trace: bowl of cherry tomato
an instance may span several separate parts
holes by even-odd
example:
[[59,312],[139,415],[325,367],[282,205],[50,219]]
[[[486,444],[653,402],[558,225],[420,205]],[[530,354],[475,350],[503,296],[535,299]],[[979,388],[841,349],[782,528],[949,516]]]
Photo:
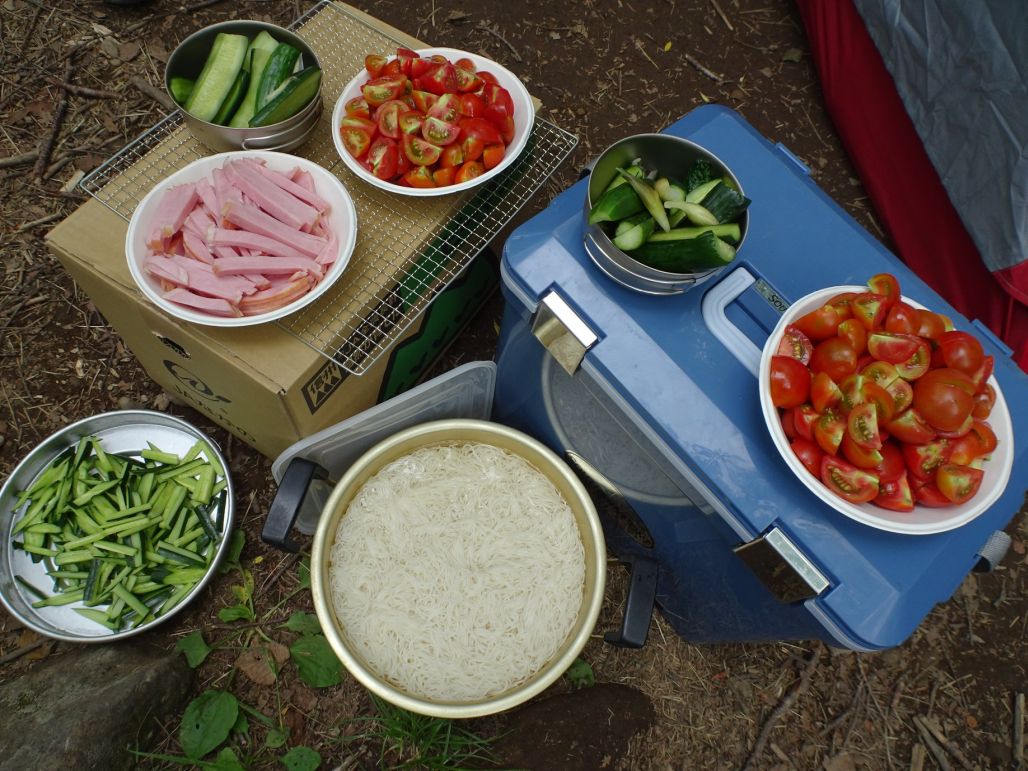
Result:
[[1012,470],[1014,439],[1009,411],[993,372],[994,361],[972,334],[954,329],[951,320],[902,295],[896,277],[878,273],[864,286],[833,286],[802,297],[786,310],[763,349],[759,380],[761,406],[772,439],[787,465],[813,494],[844,515],[877,529],[906,534],[933,534],[961,527],[985,511],[1002,495]]
[[367,54],[364,67],[343,90],[334,107],[332,120],[334,145],[343,162],[356,175],[377,188],[412,196],[435,196],[463,191],[489,181],[509,167],[525,147],[534,122],[534,103],[521,81],[502,66],[482,56],[450,48],[398,49],[394,57],[375,53]]

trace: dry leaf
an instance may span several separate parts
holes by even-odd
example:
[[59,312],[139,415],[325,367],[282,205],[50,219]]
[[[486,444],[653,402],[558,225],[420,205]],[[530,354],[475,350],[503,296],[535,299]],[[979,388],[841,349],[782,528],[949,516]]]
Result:
[[110,59],[119,59],[119,53],[120,45],[116,39],[112,37],[106,37],[101,41],[100,48],[101,52]]
[[274,684],[277,678],[277,672],[278,668],[273,655],[266,646],[262,645],[245,651],[236,659],[235,666],[254,683],[267,686]]
[[856,764],[851,754],[845,752],[828,759],[824,762],[824,766],[825,771],[856,771]]
[[447,16],[446,21],[449,23],[459,24],[470,20],[470,14],[462,10],[455,9],[450,11]]
[[783,61],[797,63],[802,60],[802,51],[797,48],[789,48],[782,54],[781,59]]
[[141,49],[138,43],[134,42],[128,42],[120,45],[118,49],[118,58],[125,62],[133,61],[139,54]]

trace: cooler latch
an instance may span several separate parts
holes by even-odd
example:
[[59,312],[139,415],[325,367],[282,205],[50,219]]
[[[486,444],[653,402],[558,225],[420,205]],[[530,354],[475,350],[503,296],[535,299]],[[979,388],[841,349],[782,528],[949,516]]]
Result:
[[797,547],[777,528],[773,528],[767,533],[753,541],[737,546],[734,551],[750,568],[775,597],[785,603],[792,603],[816,597],[829,586],[829,581]]
[[576,372],[589,348],[598,341],[598,337],[562,297],[551,291],[542,298],[532,323],[532,332],[563,369],[571,375]]

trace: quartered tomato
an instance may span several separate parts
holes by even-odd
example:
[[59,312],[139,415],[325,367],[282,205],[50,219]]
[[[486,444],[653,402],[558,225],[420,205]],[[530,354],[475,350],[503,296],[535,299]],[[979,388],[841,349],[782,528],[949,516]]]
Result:
[[465,159],[462,145],[458,143],[454,143],[444,148],[441,154],[439,164],[443,168],[456,168],[462,165]]
[[805,364],[809,364],[813,346],[809,338],[793,324],[786,326],[776,352],[780,355],[790,356]]
[[931,428],[915,408],[908,408],[900,413],[887,424],[886,428],[890,435],[902,442],[912,444],[924,444],[933,440],[936,436],[936,432]]
[[946,326],[944,320],[940,315],[925,309],[917,309],[916,312],[919,324],[916,334],[923,338],[934,340],[941,336],[946,330]]
[[832,297],[826,304],[832,306],[836,311],[840,322],[852,317],[851,302],[857,296],[857,292],[844,292]]
[[347,116],[358,116],[370,120],[371,116],[370,107],[366,100],[363,96],[357,96],[347,101],[344,106],[344,111]]
[[838,327],[838,336],[846,340],[859,356],[863,355],[867,347],[868,337],[868,333],[861,323],[857,319],[850,318],[841,322]]
[[888,309],[884,296],[870,292],[858,294],[851,302],[851,310],[854,318],[858,319],[869,332],[882,328]]
[[921,445],[904,444],[902,450],[908,472],[917,479],[928,481],[933,478],[938,468],[949,461],[950,448],[949,440],[943,439],[938,440]]
[[471,118],[478,117],[483,117],[485,108],[485,102],[478,94],[472,93],[462,93],[460,97],[461,112],[463,116]]
[[885,387],[894,401],[894,408],[893,412],[897,415],[905,410],[912,404],[913,398],[913,389],[909,382],[901,378],[898,378]]
[[928,369],[930,365],[931,355],[931,350],[927,342],[922,340],[919,344],[914,354],[908,359],[895,365],[900,377],[910,381],[915,380],[923,375]]
[[882,298],[886,308],[891,308],[901,299],[899,283],[894,275],[887,273],[882,273],[874,275],[868,280],[867,284],[872,293],[879,295]]
[[973,395],[974,387],[970,378],[958,370],[946,369],[931,370],[913,384],[913,405],[929,424],[938,431],[953,432],[958,431],[971,414],[974,404]]
[[850,412],[847,419],[847,435],[859,446],[866,449],[879,449],[882,445],[879,429],[876,409],[874,404],[866,402],[854,407]]
[[498,143],[485,146],[483,150],[482,161],[486,171],[494,168],[500,164],[504,157],[506,149],[506,145],[502,143]]
[[847,341],[840,337],[834,336],[816,344],[811,357],[810,366],[811,371],[815,373],[823,371],[838,383],[856,371],[858,357],[857,353]]
[[420,166],[428,166],[437,162],[441,153],[441,148],[419,137],[407,134],[403,134],[401,140],[404,153],[413,165]]
[[347,151],[355,158],[360,159],[365,156],[377,131],[377,127],[374,122],[354,115],[343,119],[339,129],[342,142]]
[[842,397],[842,393],[838,385],[824,372],[818,372],[811,379],[810,396],[813,407],[818,413],[839,404]]
[[866,378],[884,387],[888,386],[898,378],[899,374],[894,365],[887,362],[879,361],[873,361],[859,370]]
[[394,140],[399,138],[401,132],[400,123],[400,115],[407,113],[410,109],[406,103],[397,99],[392,99],[379,106],[376,111],[375,117],[379,133]]
[[882,427],[891,420],[896,411],[895,403],[891,394],[879,384],[865,377],[861,385],[860,389],[863,402],[874,404],[879,426]]
[[376,78],[380,76],[382,70],[388,61],[387,57],[379,54],[370,54],[365,57],[365,67],[371,78]]
[[436,186],[431,172],[426,165],[415,165],[402,175],[401,180],[402,183],[415,188],[432,188]]
[[457,171],[454,178],[455,184],[460,184],[471,180],[485,173],[485,169],[482,163],[478,161],[466,161]]
[[810,394],[811,378],[810,370],[799,361],[789,356],[781,356],[777,355],[772,357],[770,373],[770,385],[772,402],[776,407],[785,408],[797,407],[807,401]]
[[436,118],[447,123],[456,124],[461,120],[462,114],[462,106],[461,99],[457,94],[447,93],[439,97],[426,113],[426,118]]
[[835,494],[852,503],[858,504],[870,501],[878,495],[879,489],[879,480],[873,472],[862,470],[840,459],[827,455],[822,459],[821,478],[825,485]]
[[367,163],[372,173],[376,178],[384,180],[391,180],[396,174],[399,151],[398,146],[395,140],[385,136],[379,136],[371,145],[367,154]]
[[422,89],[439,95],[457,92],[457,87],[456,68],[451,64],[447,62],[438,66],[430,72],[422,76],[419,80]]
[[893,481],[906,474],[906,465],[904,457],[899,445],[892,441],[885,441],[880,451],[882,459],[875,470],[881,481]]
[[885,330],[893,333],[911,335],[917,335],[920,327],[920,321],[916,309],[904,302],[898,300],[889,310],[884,323]]
[[834,456],[838,451],[846,430],[846,421],[837,411],[829,409],[819,416],[812,426],[813,437],[817,444],[827,453]]
[[368,104],[372,107],[377,107],[392,99],[398,99],[404,92],[407,81],[406,77],[401,75],[397,77],[381,77],[372,79],[362,87],[362,93]]
[[400,131],[405,134],[417,135],[421,135],[424,119],[422,115],[415,110],[409,110],[399,115],[398,123]]
[[991,428],[986,423],[979,421],[974,421],[971,429],[962,436],[952,440],[950,459],[953,463],[960,465],[969,465],[976,459],[987,455],[995,449],[998,443],[995,435]]
[[973,376],[982,365],[985,354],[980,342],[973,336],[965,332],[955,330],[946,332],[937,338],[937,342],[946,366],[963,372]]
[[428,141],[435,145],[442,147],[452,144],[457,140],[461,129],[455,124],[446,122],[440,119],[432,117],[427,117],[424,122],[422,128],[422,136]]
[[824,453],[816,443],[804,437],[796,437],[790,444],[792,450],[797,457],[809,472],[816,477],[820,476],[821,463]]
[[883,462],[883,457],[879,449],[863,447],[855,442],[848,431],[843,436],[840,448],[843,457],[848,461],[859,468],[874,470]]
[[440,97],[432,93],[426,91],[414,89],[410,94],[415,109],[424,114],[429,112],[433,106],[439,99]]
[[814,439],[814,425],[823,415],[815,410],[810,404],[803,404],[793,410],[793,421],[797,434],[809,439]]
[[456,168],[450,167],[440,167],[431,172],[433,180],[438,187],[448,186],[454,184],[454,179],[456,171]]
[[914,498],[907,475],[904,473],[897,477],[889,480],[880,479],[878,495],[871,501],[876,505],[896,512],[911,512],[914,507]]
[[944,495],[941,492],[934,482],[930,482],[917,486],[912,485],[915,500],[918,505],[933,508],[940,508],[952,505],[952,502]]
[[868,351],[876,360],[883,361],[896,365],[906,361],[917,352],[922,343],[920,339],[914,336],[897,334],[883,331],[877,331],[869,334],[867,340]]
[[796,319],[792,324],[811,340],[815,342],[834,337],[837,333],[838,327],[842,320],[834,305],[824,305]]
[[466,69],[460,66],[455,66],[455,75],[457,91],[463,93],[475,92],[483,86],[485,82],[471,70]]
[[984,474],[982,470],[968,466],[964,466],[948,463],[939,467],[935,482],[939,490],[951,503],[958,504],[966,503],[979,491]]
[[991,384],[986,383],[983,390],[975,394],[974,399],[974,405],[972,409],[972,416],[977,419],[983,420],[988,418],[994,406],[996,399],[996,392]]

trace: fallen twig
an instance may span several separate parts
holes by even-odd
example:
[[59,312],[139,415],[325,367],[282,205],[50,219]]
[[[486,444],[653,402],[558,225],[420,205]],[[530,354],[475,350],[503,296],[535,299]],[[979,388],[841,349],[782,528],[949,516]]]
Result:
[[915,721],[919,721],[932,736],[962,767],[968,771],[972,771],[973,765],[963,754],[942,732],[941,728],[932,721],[926,718],[919,716],[915,716]]
[[933,737],[931,733],[919,716],[915,716],[914,722],[924,744],[935,760],[941,771],[950,771],[951,767],[943,749]]
[[723,82],[724,78],[706,67],[690,54],[686,51],[683,55],[687,62],[708,78],[718,83]]
[[119,95],[110,91],[80,86],[60,80],[51,76],[48,80],[63,89],[71,95],[89,98],[114,99],[119,98]]
[[129,81],[131,85],[160,104],[166,109],[170,111],[177,109],[177,106],[167,93],[162,90],[156,88],[140,76],[133,76]]
[[822,651],[820,647],[814,651],[803,670],[797,683],[782,699],[778,705],[765,721],[754,745],[749,757],[743,767],[743,771],[755,768],[773,729],[778,720],[790,709],[799,696],[806,691],[809,687],[812,676],[819,662]]
[[36,160],[39,154],[38,149],[15,156],[9,156],[0,158],[0,169],[30,163]]
[[53,641],[44,637],[14,650],[0,658],[0,665],[6,664],[19,658]]
[[649,56],[645,49],[645,44],[638,38],[636,36],[633,40],[634,44],[637,49],[655,68],[660,69],[659,65]]
[[919,744],[914,744],[911,751],[910,771],[923,771],[924,765],[926,758],[926,751],[923,745]]
[[1024,732],[1025,710],[1025,692],[1020,692],[1016,694],[1014,704],[1013,727],[1012,752],[1015,768],[1021,768],[1024,762]]
[[495,29],[483,23],[478,23],[477,28],[487,32],[494,36],[508,47],[517,62],[521,62],[522,58],[514,46]]
[[61,213],[55,213],[24,223],[17,228],[16,232],[21,233],[38,226],[50,223],[59,219],[63,216]]
[[[61,130],[68,105],[68,91],[62,88],[59,101],[53,117],[53,123],[50,133],[42,143],[33,171],[37,179],[41,181],[45,178],[45,173],[49,165],[51,156]],[[63,81],[68,82],[73,74],[73,54],[69,54]]]
[[730,31],[734,31],[734,27],[723,10],[720,6],[717,0],[711,0],[711,4],[726,26]]

